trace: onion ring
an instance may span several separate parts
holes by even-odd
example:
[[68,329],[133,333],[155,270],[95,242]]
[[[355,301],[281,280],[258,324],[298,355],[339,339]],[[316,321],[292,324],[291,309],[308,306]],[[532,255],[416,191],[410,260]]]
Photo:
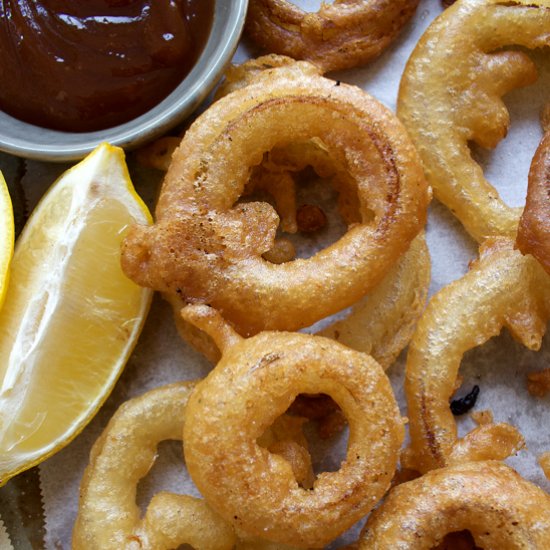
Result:
[[336,0],[333,4],[323,3],[317,13],[307,13],[286,0],[250,0],[245,29],[249,37],[265,50],[312,62],[322,68],[324,72],[354,67],[366,63],[379,55],[396,37],[415,12],[419,0]]
[[425,308],[430,280],[430,256],[423,231],[413,241],[409,249],[374,290],[351,307],[349,315],[318,332],[319,335],[331,338],[353,349],[369,354],[386,370],[394,363],[400,353],[408,344],[414,332],[417,322]]
[[[191,544],[198,550],[232,549],[236,539],[233,529],[220,518],[203,500],[184,495],[177,495],[163,492],[154,496],[143,519],[135,502],[137,481],[148,472],[155,460],[157,444],[164,439],[182,439],[183,426],[187,401],[196,382],[186,382],[161,387],[129,401],[119,408],[92,449],[89,465],[82,480],[79,512],[73,533],[73,550],[101,548],[101,550],[131,548],[158,550],[176,547],[184,543]],[[313,485],[313,473],[306,440],[301,429],[304,419],[282,415],[259,439],[259,444],[288,462],[299,484],[307,488]],[[269,549],[270,543],[259,540],[255,548]],[[236,548],[249,548],[248,544],[239,541]]]
[[175,548],[183,544],[189,544],[198,550],[232,550],[236,540],[233,529],[220,518],[204,501],[185,495],[179,495],[163,492],[154,496],[143,519],[135,500],[138,480],[145,476],[154,462],[158,443],[166,439],[181,439],[187,400],[196,383],[179,383],[156,389],[126,403],[117,411],[94,446],[81,485],[79,512],[73,532],[73,546],[74,550],[85,549],[117,550],[135,548],[157,550]]
[[468,350],[483,343],[500,332],[502,327],[507,327],[515,338],[532,351],[539,349],[550,313],[550,279],[534,258],[523,255],[513,248],[513,242],[506,238],[489,239],[480,249],[480,257],[465,276],[445,287],[431,299],[410,344],[407,360],[405,386],[410,424],[411,446],[406,456],[406,465],[422,472],[462,461],[504,458],[522,446],[523,440],[514,428],[505,424],[484,424],[472,431],[463,440],[458,440],[456,424],[449,407],[449,399],[453,393],[454,383],[463,354]]
[[536,152],[531,165],[525,209],[520,220],[517,239],[518,248],[525,254],[532,254],[542,265],[546,271],[550,274],[550,130],[543,138]]
[[[373,291],[353,305],[348,315],[317,332],[318,335],[333,339],[353,349],[370,355],[386,370],[393,364],[401,352],[408,344],[414,332],[416,324],[423,312],[426,305],[430,280],[430,257],[423,231],[413,241],[408,251],[404,253],[381,282]],[[207,334],[181,318],[176,317],[176,325],[181,336],[195,349],[204,355],[213,365],[220,360],[220,352],[212,339]],[[180,304],[179,300],[174,300],[173,305],[175,310]]]
[[[206,306],[186,307],[181,314],[212,336],[222,351],[222,360],[195,391],[189,401],[184,429],[185,459],[191,477],[210,505],[237,529],[273,541],[300,547],[321,546],[332,540],[371,510],[388,488],[396,468],[399,450],[404,434],[403,423],[387,377],[377,363],[368,356],[348,349],[331,340],[299,333],[264,332],[245,340],[230,328],[217,312]],[[339,471],[319,474],[311,491],[299,487],[286,462],[257,445],[257,439],[274,420],[286,411],[299,393],[325,393],[335,399],[349,421],[350,431],[347,455]]]
[[481,168],[472,157],[468,142],[473,141],[484,147],[494,147],[506,134],[509,123],[509,113],[501,98],[509,90],[532,83],[536,78],[536,68],[528,56],[521,51],[501,50],[512,45],[534,48],[550,45],[550,3],[546,0],[462,0],[447,9],[432,23],[419,42],[409,60],[401,81],[398,103],[398,115],[407,128],[422,159],[428,179],[436,197],[450,209],[473,238],[480,242],[488,236],[508,236],[515,239],[521,209],[508,207],[484,176]]
[[382,506],[373,513],[362,532],[357,550],[377,549],[428,550],[442,542],[446,534],[469,529],[478,546],[487,549],[515,550],[525,548],[544,550],[550,547],[550,497],[538,487],[522,478],[512,469],[499,462],[488,461],[460,465],[432,471],[422,477],[398,486],[392,490]]
[[[212,106],[193,124],[175,153],[164,183],[157,207],[157,222],[151,229],[133,226],[123,244],[122,263],[127,275],[143,286],[155,288],[187,302],[207,303],[218,309],[244,336],[268,329],[293,330],[304,327],[351,305],[373,288],[402,253],[425,223],[429,192],[414,149],[401,125],[393,115],[362,90],[323,78],[312,65],[303,62],[265,71],[250,85],[226,96]],[[362,222],[355,225],[337,242],[309,258],[275,265],[263,259],[261,255],[272,248],[278,219],[271,205],[258,202],[234,205],[244,189],[251,166],[260,163],[265,153],[278,146],[312,137],[320,138],[332,156],[345,166],[357,184]]]
[[216,101],[234,91],[245,87],[253,83],[259,75],[266,70],[290,65],[294,64],[296,60],[288,56],[272,54],[269,54],[250,59],[240,64],[231,64],[224,73],[222,82],[215,92],[214,100]]

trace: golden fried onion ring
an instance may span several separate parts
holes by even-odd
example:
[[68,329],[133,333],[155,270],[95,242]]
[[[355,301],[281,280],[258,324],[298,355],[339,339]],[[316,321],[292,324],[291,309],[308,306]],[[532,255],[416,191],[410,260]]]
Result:
[[[273,541],[305,548],[324,546],[370,511],[389,487],[395,469],[404,432],[402,420],[388,380],[383,371],[369,356],[350,350],[331,340],[299,333],[265,332],[245,340],[230,328],[217,313],[206,306],[189,306],[181,312],[187,319],[212,335],[223,353],[220,363],[196,389],[189,401],[184,429],[185,459],[191,477],[210,505],[238,530]],[[299,486],[287,463],[258,445],[257,439],[291,404],[299,393],[325,393],[336,401],[348,419],[350,431],[347,455],[339,471],[322,473],[316,479],[312,490],[308,491]]]
[[[425,308],[430,281],[430,257],[424,231],[412,241],[410,248],[405,252],[380,283],[367,295],[352,306],[348,315],[317,332],[318,335],[333,339],[351,348],[369,354],[386,370],[394,363],[400,353],[408,344],[414,332],[416,324]],[[195,349],[204,355],[213,365],[220,360],[220,352],[213,340],[204,332],[184,320],[180,316],[176,316],[176,325],[181,336]],[[179,300],[173,300],[174,309],[178,307]]]
[[[213,105],[193,124],[175,153],[164,183],[157,207],[157,223],[151,228],[133,227],[124,243],[122,259],[124,271],[138,283],[180,297],[183,305],[191,301],[211,304],[245,336],[266,329],[293,330],[304,327],[351,305],[373,288],[408,246],[425,222],[429,193],[415,150],[395,116],[362,90],[322,78],[312,65],[302,62],[262,72],[253,84],[230,94]],[[340,240],[309,258],[276,265],[261,258],[273,245],[278,218],[272,207],[263,201],[235,205],[248,179],[251,167],[260,163],[265,153],[277,146],[312,138],[319,138],[336,162],[346,166],[358,189],[359,210],[363,221],[351,227]]]
[[525,208],[520,221],[517,239],[518,248],[525,254],[532,254],[543,266],[546,271],[550,274],[550,130],[543,138],[534,156],[530,170],[527,196]]
[[481,247],[480,256],[465,276],[445,287],[432,298],[418,324],[410,345],[407,360],[405,385],[411,440],[410,454],[405,454],[407,466],[422,472],[463,461],[487,459],[502,459],[522,446],[522,439],[515,429],[505,424],[483,424],[458,441],[456,424],[449,407],[449,400],[454,390],[454,384],[463,354],[468,350],[483,343],[500,332],[502,327],[507,327],[515,338],[532,351],[539,349],[550,313],[550,278],[534,258],[522,255],[514,249],[514,242],[505,238],[490,239]]
[[332,3],[322,3],[320,9],[315,13],[307,13],[287,0],[250,0],[245,29],[248,35],[265,50],[312,62],[326,71],[349,68],[366,63],[380,54],[396,37],[415,12],[419,0],[337,0]]
[[400,353],[408,344],[414,332],[416,324],[425,308],[430,280],[430,258],[424,232],[421,232],[413,241],[408,251],[404,253],[383,280],[374,290],[351,307],[350,313],[344,318],[333,323],[317,334],[331,338],[353,349],[369,354],[386,370],[394,363]]
[[538,487],[522,478],[513,470],[500,462],[489,461],[471,463],[435,470],[417,479],[398,486],[392,490],[382,506],[373,513],[363,530],[357,550],[386,549],[413,550],[430,550],[442,541],[446,534],[469,529],[478,547],[488,549],[517,550],[526,548],[544,550],[550,547],[550,497]]
[[135,500],[138,481],[145,476],[155,461],[158,443],[167,439],[181,440],[187,400],[196,383],[179,383],[156,389],[123,404],[113,417],[93,448],[81,485],[79,512],[73,532],[73,550],[84,549],[118,550],[134,548],[157,550],[176,548],[183,544],[189,544],[198,550],[231,550],[236,540],[233,529],[214,512],[203,500],[185,495],[179,495],[163,492],[154,496],[143,519]]
[[[386,369],[391,365],[410,339],[416,322],[425,306],[430,280],[430,259],[424,234],[420,233],[413,241],[411,245],[381,282],[371,293],[352,306],[350,314],[344,319],[336,322],[323,330],[319,334],[336,339],[347,346],[370,355]],[[311,165],[320,177],[332,179],[333,183],[339,191],[339,207],[345,222],[349,225],[360,221],[350,179],[342,166],[335,166],[328,153],[314,140],[302,143],[293,143],[288,146],[275,148],[264,157],[262,164],[254,168],[248,187],[264,189],[272,194],[283,231],[296,232],[296,205],[293,175]],[[218,99],[255,81],[261,73],[267,69],[285,66],[295,62],[290,58],[273,54],[250,60],[242,64],[229,66],[225,74],[225,79],[215,95]],[[179,314],[181,303],[179,299],[173,299],[176,323],[182,337],[215,364],[220,359],[220,353],[209,336],[183,320]],[[272,249],[262,256],[272,263],[282,263],[294,259],[295,251],[291,241],[283,237],[276,239]],[[166,138],[160,138],[158,146],[151,144],[151,152],[163,151],[167,147]],[[168,138],[173,149],[165,155],[170,157],[179,143],[178,138]],[[169,164],[157,166],[166,170]]]
[[455,214],[473,238],[480,242],[487,236],[501,235],[515,238],[521,209],[508,207],[484,176],[482,169],[472,158],[468,142],[473,141],[484,147],[494,147],[506,135],[509,124],[509,114],[501,98],[509,90],[532,83],[536,78],[536,67],[523,51],[501,50],[512,45],[534,48],[550,45],[550,2],[546,0],[461,0],[449,8],[432,23],[417,45],[409,60],[401,82],[398,103],[398,115],[407,128],[422,159],[428,180],[434,190],[434,195]]

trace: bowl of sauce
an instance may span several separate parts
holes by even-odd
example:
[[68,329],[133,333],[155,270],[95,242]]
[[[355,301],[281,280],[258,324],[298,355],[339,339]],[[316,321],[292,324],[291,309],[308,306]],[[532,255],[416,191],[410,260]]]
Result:
[[137,146],[164,133],[190,115],[214,87],[237,47],[246,14],[247,0],[3,0],[0,5],[0,150],[29,158],[54,161],[74,160],[83,157],[99,143],[105,141],[128,148]]

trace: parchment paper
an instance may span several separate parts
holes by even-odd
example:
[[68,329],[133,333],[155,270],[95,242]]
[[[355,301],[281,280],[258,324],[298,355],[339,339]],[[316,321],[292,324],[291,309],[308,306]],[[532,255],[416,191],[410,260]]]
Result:
[[[78,488],[91,446],[119,404],[126,399],[163,384],[179,380],[203,377],[211,368],[207,361],[181,341],[176,332],[169,306],[157,297],[154,301],[147,324],[125,371],[108,401],[88,427],[66,448],[40,466],[41,485],[47,522],[45,549],[70,549],[71,532],[77,509]],[[546,340],[540,353],[529,352],[516,343],[506,333],[466,355],[463,362],[464,390],[468,392],[474,383],[480,384],[481,392],[476,409],[492,408],[496,420],[510,422],[519,427],[527,440],[528,448],[509,461],[522,475],[549,490],[549,486],[534,459],[541,451],[550,450],[550,436],[547,427],[549,399],[533,399],[526,391],[525,374],[549,365],[550,341]],[[542,134],[538,117],[550,89],[550,62],[543,60],[550,53],[546,50],[534,56],[540,71],[539,83],[529,88],[511,93],[505,99],[511,111],[512,124],[509,136],[492,152],[474,150],[488,177],[510,205],[523,205],[530,161]],[[334,77],[360,86],[395,110],[398,85],[406,60],[425,28],[442,10],[439,0],[422,0],[414,19],[397,42],[376,61],[364,68],[337,73]],[[468,262],[477,256],[477,247],[445,207],[435,201],[430,209],[427,233],[432,259],[432,279],[430,295],[466,272]],[[159,488],[177,492],[197,493],[182,467],[181,444],[168,442],[160,446],[158,460],[151,473],[139,486],[139,502],[143,507]],[[66,166],[28,162],[22,181],[27,199],[33,204]],[[161,177],[159,172],[141,169],[131,153],[128,160],[137,190],[152,207]],[[344,454],[345,435],[324,448],[317,449],[317,460],[321,467],[335,467]],[[403,355],[389,373],[401,406],[405,403],[402,388]],[[240,62],[257,53],[247,45],[242,43],[233,59]],[[343,541],[350,542],[356,535],[355,529],[330,547],[337,548]],[[0,165],[13,172],[13,160],[3,155]],[[468,418],[459,422],[462,432],[474,426]],[[314,10],[320,2],[295,2]]]

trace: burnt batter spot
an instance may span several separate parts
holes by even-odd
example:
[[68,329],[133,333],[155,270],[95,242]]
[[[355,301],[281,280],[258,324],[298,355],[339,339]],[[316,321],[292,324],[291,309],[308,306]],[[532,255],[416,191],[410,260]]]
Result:
[[471,392],[466,395],[451,402],[450,407],[452,414],[456,416],[462,415],[466,413],[474,407],[478,397],[480,390],[479,386],[475,385],[472,389]]

